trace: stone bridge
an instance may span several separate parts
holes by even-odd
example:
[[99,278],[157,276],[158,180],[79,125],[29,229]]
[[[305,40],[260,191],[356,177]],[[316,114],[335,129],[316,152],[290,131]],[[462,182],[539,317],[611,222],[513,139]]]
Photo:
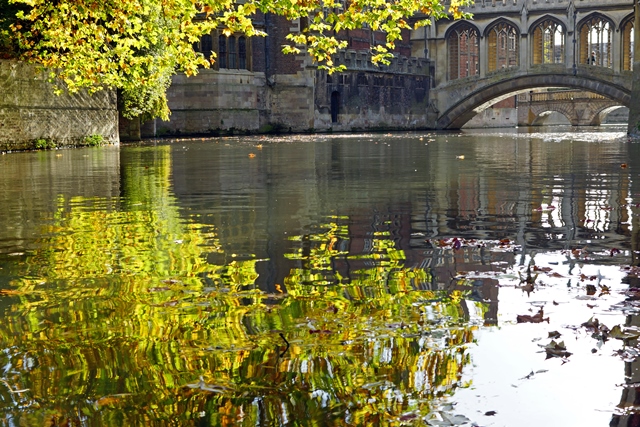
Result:
[[558,112],[565,116],[573,126],[599,126],[607,114],[620,106],[620,102],[608,98],[591,92],[561,90],[563,91],[520,93],[517,100],[518,110],[518,126],[528,126],[542,124],[551,112]]
[[[432,62],[432,88],[430,92],[430,111],[437,129],[458,129],[479,112],[499,101],[518,94],[541,88],[565,88],[594,93],[607,98],[613,105],[631,107],[634,58],[634,52],[640,42],[635,42],[635,26],[634,3],[627,0],[500,0],[479,0],[467,10],[473,14],[473,20],[465,21],[436,20],[429,28],[416,30],[412,37],[414,54],[418,55],[422,40],[424,52]],[[586,118],[577,120],[583,125]]]

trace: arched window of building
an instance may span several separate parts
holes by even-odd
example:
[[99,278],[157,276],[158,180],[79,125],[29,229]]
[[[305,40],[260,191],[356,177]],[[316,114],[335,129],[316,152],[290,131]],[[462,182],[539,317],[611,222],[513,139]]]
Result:
[[518,66],[518,34],[515,27],[508,23],[503,22],[494,26],[489,30],[488,39],[488,71],[500,70]]
[[449,66],[449,79],[453,80],[479,74],[479,35],[477,29],[468,24],[462,23],[449,33],[448,40]]
[[579,36],[579,63],[584,64],[595,65],[608,68],[612,68],[612,48],[611,44],[612,38],[612,26],[610,22],[599,16],[595,16],[586,20],[580,25]]
[[565,59],[565,34],[564,27],[559,23],[551,19],[546,19],[536,25],[533,30],[532,47],[532,64],[564,63]]
[[211,58],[213,50],[213,40],[211,34],[203,35],[200,41],[193,43],[193,47],[194,51],[202,53],[204,57],[208,60]]
[[632,18],[624,23],[621,27],[622,35],[622,69],[629,71],[633,70],[634,52],[634,24]]

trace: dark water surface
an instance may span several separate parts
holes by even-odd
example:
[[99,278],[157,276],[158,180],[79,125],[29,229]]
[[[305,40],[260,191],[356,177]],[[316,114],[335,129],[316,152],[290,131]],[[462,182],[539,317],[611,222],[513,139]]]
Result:
[[458,134],[413,133],[230,138],[163,141],[132,146],[4,154],[0,159],[0,423],[9,426],[455,426],[636,426],[640,386],[637,304],[639,297],[637,260],[640,201],[640,142],[629,141],[620,127],[582,129],[548,128],[545,132],[511,131],[468,131]]

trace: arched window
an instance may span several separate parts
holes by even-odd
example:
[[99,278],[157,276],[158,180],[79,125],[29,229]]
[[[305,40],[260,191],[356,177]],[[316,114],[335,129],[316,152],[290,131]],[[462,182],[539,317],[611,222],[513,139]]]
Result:
[[583,64],[587,64],[610,68],[612,67],[612,53],[611,49],[612,33],[612,25],[607,21],[600,17],[596,16],[587,20],[580,26],[579,37],[580,46],[579,51],[579,63]]
[[467,24],[462,24],[452,31],[448,37],[449,67],[449,79],[452,80],[480,74],[479,73],[479,38],[478,31],[473,27]]
[[518,34],[514,26],[507,23],[499,23],[490,30],[488,36],[488,71],[504,69],[518,66]]
[[547,19],[536,25],[533,31],[533,38],[532,59],[533,64],[562,63],[565,61],[565,32],[563,26],[559,23],[551,19]]
[[213,41],[211,35],[206,34],[201,37],[200,41],[193,44],[194,51],[202,53],[205,58],[209,60],[212,54],[213,48]]
[[630,71],[633,70],[634,52],[634,28],[633,19],[628,21],[622,25],[622,69]]

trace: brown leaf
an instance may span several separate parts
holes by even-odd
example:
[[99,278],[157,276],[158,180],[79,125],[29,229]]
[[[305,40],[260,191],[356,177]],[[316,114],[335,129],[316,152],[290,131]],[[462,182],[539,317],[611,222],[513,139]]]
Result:
[[528,315],[517,315],[517,323],[540,323],[544,321],[548,322],[549,324],[549,318],[544,318],[543,315],[543,309],[541,308],[538,313],[532,316]]
[[594,319],[592,316],[588,321],[581,324],[581,326],[586,328],[590,330],[598,331],[599,329],[600,324],[598,318]]
[[615,325],[609,333],[610,337],[623,340],[631,339],[635,339],[640,337],[640,333],[635,331],[627,330],[623,330],[619,325]]
[[553,339],[545,348],[546,353],[548,358],[555,357],[562,357],[560,358],[568,357],[572,354],[566,350],[566,347],[563,341],[558,343]]

